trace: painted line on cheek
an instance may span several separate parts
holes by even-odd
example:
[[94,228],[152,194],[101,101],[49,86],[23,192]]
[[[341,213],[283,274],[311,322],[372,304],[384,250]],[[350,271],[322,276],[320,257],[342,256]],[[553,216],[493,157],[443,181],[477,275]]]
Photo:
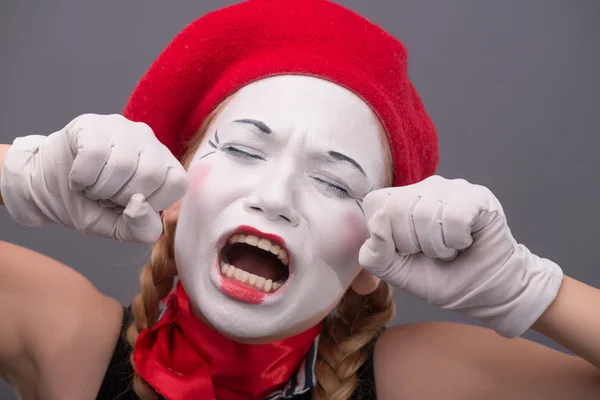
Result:
[[199,160],[204,158],[212,154],[215,154],[216,152],[217,151],[213,151],[211,152],[210,152],[200,157]]
[[362,206],[358,200],[357,199],[356,203],[361,210],[363,214],[364,215],[365,215],[364,210]]

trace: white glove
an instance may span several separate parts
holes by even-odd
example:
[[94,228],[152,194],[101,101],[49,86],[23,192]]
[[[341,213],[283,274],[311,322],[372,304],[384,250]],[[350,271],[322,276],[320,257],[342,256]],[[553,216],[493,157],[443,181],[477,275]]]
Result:
[[164,210],[182,198],[187,191],[188,179],[184,168],[165,146],[161,144],[146,124],[132,122],[119,115],[104,115],[86,114],[78,117],[60,131],[47,136],[34,135],[17,138],[7,153],[0,177],[0,189],[5,204],[10,214],[18,223],[29,226],[38,226],[49,223],[58,223],[75,229],[81,233],[124,241],[150,243],[156,241],[162,232],[162,224],[158,211]]
[[395,286],[430,304],[462,313],[476,319],[505,337],[519,337],[537,320],[555,298],[561,285],[563,276],[561,268],[551,261],[534,255],[524,246],[517,243],[510,232],[502,207],[494,195],[485,187],[471,184],[463,180],[448,180],[438,176],[434,176],[414,185],[377,190],[367,195],[363,203],[371,236],[360,249],[359,260],[362,267]]

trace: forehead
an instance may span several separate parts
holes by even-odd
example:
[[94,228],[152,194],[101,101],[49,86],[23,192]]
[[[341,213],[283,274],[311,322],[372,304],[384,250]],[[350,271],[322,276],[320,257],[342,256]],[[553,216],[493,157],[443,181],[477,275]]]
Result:
[[363,167],[375,185],[379,185],[383,178],[383,129],[377,117],[368,105],[352,92],[331,82],[321,79],[307,76],[283,75],[260,80],[246,86],[233,95],[221,110],[211,125],[218,126],[240,119],[254,119],[265,123],[273,132],[273,136],[294,139],[296,143],[301,142],[306,149],[315,147],[339,152],[356,159]]

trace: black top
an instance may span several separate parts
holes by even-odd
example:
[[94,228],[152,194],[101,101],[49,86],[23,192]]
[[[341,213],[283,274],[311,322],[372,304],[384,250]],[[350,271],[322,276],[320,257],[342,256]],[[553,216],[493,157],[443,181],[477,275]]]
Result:
[[[132,379],[134,372],[130,362],[130,347],[126,339],[126,330],[132,319],[132,315],[129,308],[125,308],[124,311],[122,331],[97,397],[96,400],[139,400],[133,389],[132,383]],[[352,396],[351,400],[365,400],[376,399],[375,382],[373,364],[373,349],[375,341],[374,340],[364,349],[368,354],[368,360],[362,365],[357,374],[359,381],[359,386]],[[295,400],[310,400],[312,395],[312,390],[296,397]]]

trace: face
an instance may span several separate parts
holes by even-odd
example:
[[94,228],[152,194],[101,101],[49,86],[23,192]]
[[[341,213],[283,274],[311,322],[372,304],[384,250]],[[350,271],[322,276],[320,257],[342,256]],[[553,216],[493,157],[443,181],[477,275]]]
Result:
[[384,161],[379,122],[371,109],[353,93],[328,81],[306,76],[278,76],[255,82],[238,91],[224,106],[209,126],[203,139],[189,166],[190,190],[181,203],[175,239],[175,253],[180,277],[193,305],[211,325],[226,335],[239,338],[256,339],[272,337],[284,332],[293,333],[316,316],[324,316],[348,288],[359,271],[358,252],[368,235],[361,202],[366,193],[384,184]]

